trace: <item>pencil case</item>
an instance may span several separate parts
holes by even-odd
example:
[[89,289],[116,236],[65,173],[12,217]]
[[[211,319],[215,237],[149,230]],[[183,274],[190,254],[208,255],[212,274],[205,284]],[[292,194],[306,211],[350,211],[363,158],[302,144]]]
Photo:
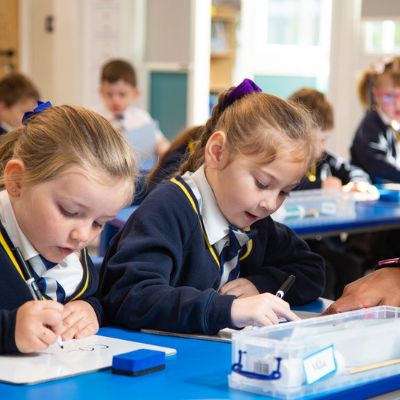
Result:
[[258,393],[280,399],[296,399],[316,395],[325,395],[333,391],[341,390],[399,374],[400,366],[400,308],[384,306],[380,306],[328,316],[320,317],[235,333],[232,339],[232,370],[228,378],[231,388]]

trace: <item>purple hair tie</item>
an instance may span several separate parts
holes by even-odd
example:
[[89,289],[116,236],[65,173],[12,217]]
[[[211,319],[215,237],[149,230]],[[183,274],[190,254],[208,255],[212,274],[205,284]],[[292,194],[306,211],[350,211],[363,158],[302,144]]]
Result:
[[22,120],[23,125],[27,125],[28,122],[30,118],[32,118],[34,115],[39,113],[52,106],[51,101],[43,102],[39,100],[37,103],[37,105],[34,109],[33,111],[29,111],[24,113]]
[[241,98],[245,95],[250,94],[256,92],[262,92],[262,89],[255,84],[252,80],[248,79],[245,79],[227,95],[222,104],[222,109],[226,109],[226,108],[237,100]]

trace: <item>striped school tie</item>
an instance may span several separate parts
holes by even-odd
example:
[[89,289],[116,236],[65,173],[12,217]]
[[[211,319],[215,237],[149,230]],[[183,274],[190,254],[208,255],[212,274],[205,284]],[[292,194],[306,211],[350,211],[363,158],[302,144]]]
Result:
[[225,283],[238,277],[240,272],[240,263],[239,254],[242,247],[247,244],[248,241],[254,237],[257,232],[256,230],[250,231],[249,232],[243,231],[233,226],[230,226],[228,235],[229,241],[225,245],[222,250],[219,256],[221,268],[221,282]]
[[61,303],[64,303],[66,295],[65,296],[65,291],[58,281],[56,279],[49,277],[43,277],[43,274],[48,270],[52,268],[57,265],[57,263],[53,263],[47,260],[40,255],[36,255],[28,260],[29,263],[33,271],[33,275],[40,291],[46,298],[54,300]]

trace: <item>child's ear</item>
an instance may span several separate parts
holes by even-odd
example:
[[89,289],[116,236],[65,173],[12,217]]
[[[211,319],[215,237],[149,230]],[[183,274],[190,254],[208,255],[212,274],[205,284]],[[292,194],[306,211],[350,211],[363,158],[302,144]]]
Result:
[[136,101],[141,95],[141,92],[139,88],[138,87],[134,87],[132,93],[132,101]]
[[10,197],[19,197],[20,195],[23,183],[23,178],[25,170],[24,163],[20,160],[12,159],[7,162],[4,171],[4,184],[7,191]]
[[215,168],[219,169],[224,167],[226,162],[226,136],[223,131],[215,131],[210,137],[207,142],[205,149],[205,162],[208,167]]
[[7,107],[5,103],[5,102],[0,100],[0,115]]

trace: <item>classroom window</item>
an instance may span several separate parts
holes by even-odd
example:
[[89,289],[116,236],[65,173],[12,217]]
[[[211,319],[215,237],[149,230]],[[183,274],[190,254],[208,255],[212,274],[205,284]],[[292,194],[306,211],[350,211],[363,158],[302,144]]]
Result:
[[322,5],[320,0],[269,0],[267,20],[267,44],[296,45],[310,45],[315,46],[319,44],[320,32],[321,9]]
[[241,5],[242,12],[241,25],[242,39],[237,68],[239,76],[253,76],[265,91],[284,97],[306,83],[320,90],[325,91],[328,85],[329,67],[332,0],[242,0]]
[[373,54],[392,54],[400,52],[400,21],[384,20],[382,21],[363,21],[363,33],[364,49],[366,53]]

